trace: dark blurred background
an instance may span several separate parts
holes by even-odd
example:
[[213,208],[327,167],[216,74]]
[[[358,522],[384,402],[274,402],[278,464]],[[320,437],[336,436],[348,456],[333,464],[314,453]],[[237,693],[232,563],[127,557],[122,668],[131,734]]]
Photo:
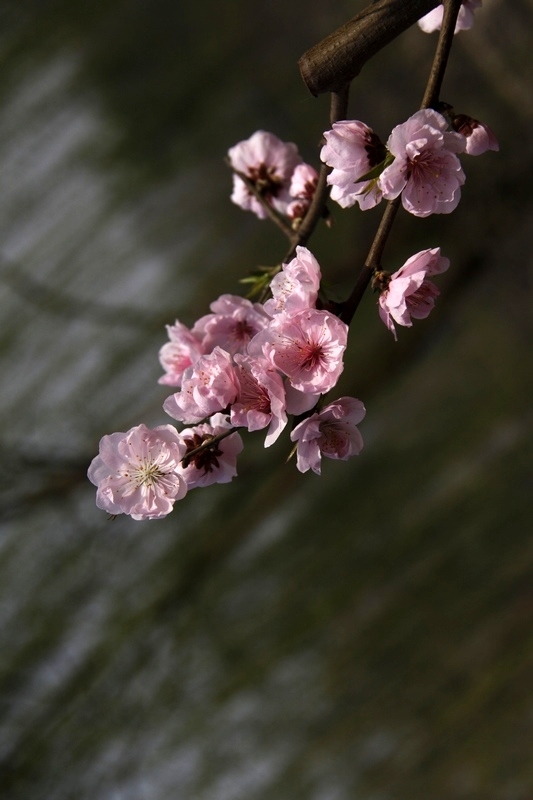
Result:
[[[320,136],[328,126],[328,97],[311,98],[297,73],[299,55],[360,10],[365,2],[181,2],[177,0],[4,0],[0,7],[0,257],[2,416],[0,475],[0,797],[4,800],[468,800],[531,800],[533,796],[533,488],[531,182],[533,104],[531,86],[533,0],[486,0],[472,31],[456,36],[442,98],[494,128],[502,151],[462,160],[468,177],[456,213],[422,220],[401,213],[386,251],[384,267],[395,271],[411,253],[436,245],[452,261],[435,314],[393,339],[376,316],[376,298],[368,294],[352,325],[347,363],[337,394],[352,394],[366,402],[365,451],[347,463],[326,462],[321,479],[287,464],[288,437],[264,452],[262,435],[248,435],[234,483],[193,492],[162,522],[111,521],[97,508],[85,472],[103,433],[166,422],[157,352],[176,317],[191,326],[221,292],[241,292],[238,280],[257,264],[276,264],[287,249],[281,233],[229,203],[231,177],[223,159],[228,148],[261,127],[297,144],[306,160],[316,165]],[[367,65],[351,89],[350,114],[374,127],[384,137],[419,106],[436,40],[413,27]],[[382,212],[333,209],[335,227],[319,229],[310,244],[334,290],[346,294],[366,253]]]

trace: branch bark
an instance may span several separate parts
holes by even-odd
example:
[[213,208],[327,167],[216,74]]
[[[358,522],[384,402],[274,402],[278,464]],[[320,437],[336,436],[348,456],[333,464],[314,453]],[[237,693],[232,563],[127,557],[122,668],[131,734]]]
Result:
[[367,61],[420,18],[437,6],[441,0],[377,0],[349,21],[309,50],[301,57],[298,63],[302,78],[311,93],[316,96],[325,92],[338,92],[347,84],[357,76]]

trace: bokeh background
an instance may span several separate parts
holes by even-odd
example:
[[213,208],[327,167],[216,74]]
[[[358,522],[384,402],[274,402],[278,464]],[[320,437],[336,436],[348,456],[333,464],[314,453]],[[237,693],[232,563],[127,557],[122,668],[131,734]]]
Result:
[[[486,0],[472,31],[456,37],[442,98],[493,126],[502,151],[464,160],[467,179],[457,212],[422,220],[401,213],[385,253],[384,267],[394,271],[415,251],[438,245],[452,261],[435,314],[393,340],[376,315],[376,298],[368,294],[354,321],[339,394],[353,394],[367,405],[364,454],[346,463],[326,462],[321,478],[286,465],[287,437],[265,452],[262,435],[248,435],[234,483],[193,492],[162,522],[111,521],[97,507],[85,472],[103,433],[169,421],[160,408],[168,391],[157,383],[165,323],[195,321],[221,292],[241,292],[238,280],[257,264],[277,264],[287,248],[280,232],[229,203],[231,178],[223,159],[228,148],[260,127],[297,143],[306,160],[317,165],[318,143],[328,124],[328,98],[308,95],[295,64],[302,53],[365,6],[355,0],[288,2],[145,0],[5,0],[0,6],[0,311],[1,315],[0,796],[4,800],[490,800],[533,799],[533,426],[531,200],[533,98],[531,88],[532,0]],[[384,137],[419,106],[436,39],[412,28],[366,66],[351,88],[350,114],[371,124]],[[382,211],[334,210],[334,228],[320,228],[310,245],[334,291],[346,295],[366,253]]]

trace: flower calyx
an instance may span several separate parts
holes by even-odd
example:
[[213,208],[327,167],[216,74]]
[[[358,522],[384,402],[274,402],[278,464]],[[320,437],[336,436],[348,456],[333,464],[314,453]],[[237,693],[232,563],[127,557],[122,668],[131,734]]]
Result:
[[387,271],[383,270],[375,270],[372,278],[371,285],[373,291],[381,293],[387,290],[391,279],[391,273]]

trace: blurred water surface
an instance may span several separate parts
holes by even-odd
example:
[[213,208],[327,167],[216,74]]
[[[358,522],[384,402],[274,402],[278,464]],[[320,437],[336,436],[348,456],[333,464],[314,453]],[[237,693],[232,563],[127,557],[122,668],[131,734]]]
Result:
[[[240,292],[238,281],[254,265],[277,263],[286,249],[280,234],[229,203],[230,177],[223,159],[228,147],[261,127],[298,144],[305,158],[317,164],[317,144],[327,124],[327,99],[308,96],[295,65],[302,52],[362,8],[362,2],[249,3],[244,0],[204,4],[118,0],[4,2],[0,11],[0,211],[1,390],[0,688],[0,797],[10,800],[241,800],[394,800],[398,798],[529,800],[533,797],[532,372],[531,163],[531,0],[487,0],[471,32],[457,37],[443,95],[460,110],[489,121],[500,139],[501,153],[467,161],[463,201],[451,217],[399,218],[384,267],[395,270],[412,252],[439,244],[452,261],[437,312],[392,343],[369,295],[355,319],[339,394],[354,394],[367,404],[364,453],[349,463],[326,463],[322,477],[297,474],[285,439],[264,453],[261,437],[247,436],[236,482],[189,495],[166,521],[140,523],[99,513],[84,473],[102,434],[136,425],[164,423],[157,351],[175,317],[191,326],[220,292]],[[350,112],[385,135],[419,104],[435,39],[412,29],[366,67],[352,88]],[[367,249],[380,214],[336,211],[333,231],[320,229],[311,244],[328,279],[345,293]]]

